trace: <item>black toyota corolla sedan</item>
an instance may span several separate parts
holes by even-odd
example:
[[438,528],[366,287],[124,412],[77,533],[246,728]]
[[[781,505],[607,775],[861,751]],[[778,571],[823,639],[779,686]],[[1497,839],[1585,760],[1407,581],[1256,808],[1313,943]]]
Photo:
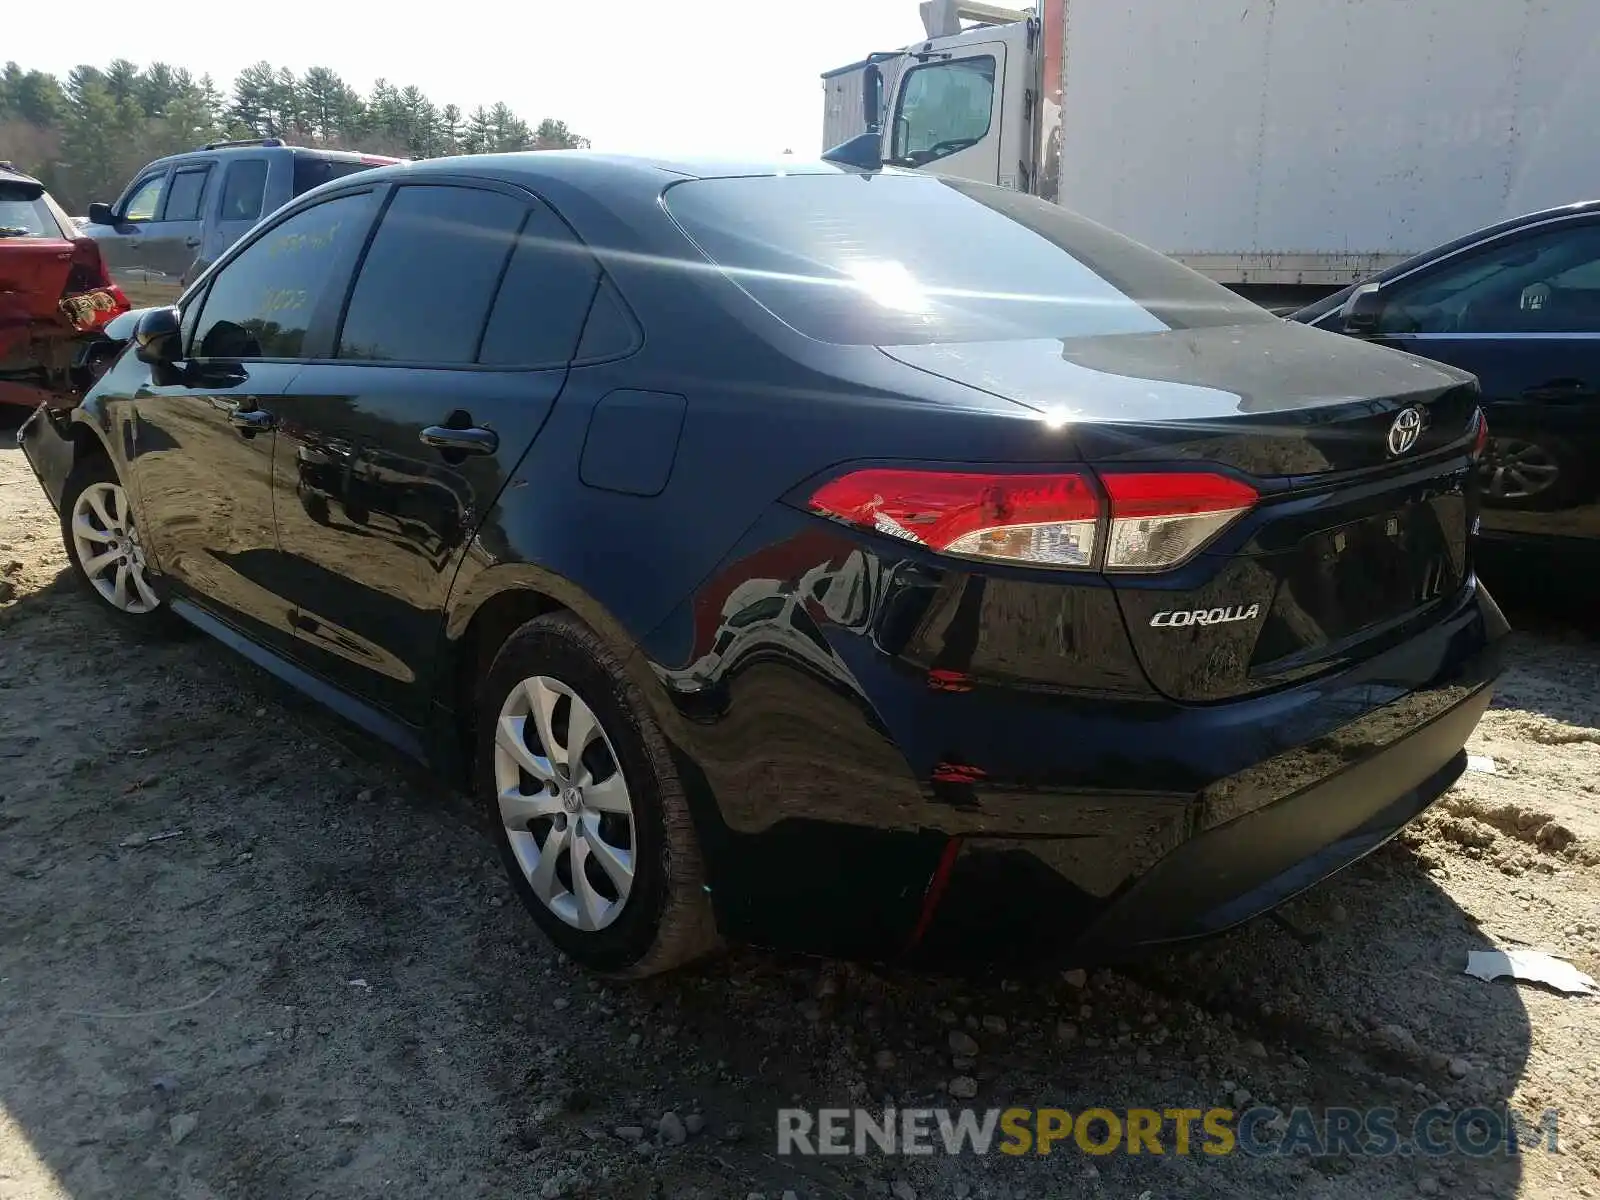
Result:
[[264,221],[168,308],[128,313],[109,333],[130,344],[79,408],[32,416],[21,443],[57,510],[72,563],[109,617],[140,628],[195,625],[397,747],[470,785],[492,815],[512,885],[553,942],[598,972],[639,976],[689,960],[726,938],[861,956],[1003,956],[1088,962],[1216,932],[1258,915],[1374,849],[1430,805],[1464,770],[1463,745],[1489,701],[1504,620],[1473,574],[1480,394],[1470,374],[1276,319],[1155,253],[1027,195],[891,170],[653,162],[571,152],[432,161],[376,170],[311,191]]

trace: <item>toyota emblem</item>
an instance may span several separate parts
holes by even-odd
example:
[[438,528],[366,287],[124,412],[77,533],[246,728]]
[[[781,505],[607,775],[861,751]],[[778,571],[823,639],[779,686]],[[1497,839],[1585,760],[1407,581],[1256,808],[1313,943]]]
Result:
[[1416,407],[1409,407],[1400,411],[1396,416],[1390,428],[1387,439],[1388,449],[1391,455],[1399,456],[1408,452],[1416,445],[1425,425],[1425,416],[1422,410]]

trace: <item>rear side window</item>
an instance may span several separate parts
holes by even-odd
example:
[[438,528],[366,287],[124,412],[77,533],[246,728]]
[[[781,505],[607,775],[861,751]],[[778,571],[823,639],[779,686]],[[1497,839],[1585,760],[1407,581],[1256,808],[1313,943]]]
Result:
[[324,183],[371,169],[380,164],[363,162],[359,160],[342,160],[299,154],[293,157],[293,195],[298,196]]
[[201,359],[301,358],[312,319],[332,279],[333,268],[367,228],[372,197],[370,192],[330,199],[296,214],[258,239],[220,269],[212,283],[196,326],[192,354]]
[[450,364],[473,363],[498,286],[529,205],[504,194],[471,188],[414,184],[397,189],[362,264],[340,335],[338,358]]
[[169,221],[187,221],[199,219],[202,199],[209,174],[209,167],[195,170],[180,170],[175,174],[169,187],[162,220]]
[[488,365],[533,367],[565,365],[572,359],[592,301],[598,277],[598,267],[591,255],[551,211],[537,204],[530,210],[496,296],[476,361]]
[[56,222],[44,197],[34,199],[8,198],[0,190],[0,239],[23,237],[61,239],[66,235]]
[[254,159],[231,162],[227,167],[224,183],[220,219],[224,221],[255,221],[261,217],[269,165],[265,160]]
[[1273,315],[1162,255],[1045,201],[1000,188],[958,180],[896,174],[868,175],[831,174],[694,180],[670,187],[665,194],[666,208],[701,251],[755,301],[805,336],[836,344],[895,345],[1103,336],[1277,320]]

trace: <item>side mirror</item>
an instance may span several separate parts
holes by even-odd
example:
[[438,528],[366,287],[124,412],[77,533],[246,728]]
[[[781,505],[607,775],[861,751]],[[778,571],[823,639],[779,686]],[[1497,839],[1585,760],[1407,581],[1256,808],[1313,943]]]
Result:
[[1379,331],[1380,320],[1386,305],[1380,290],[1376,285],[1358,289],[1349,296],[1340,311],[1340,328],[1345,334],[1358,337],[1375,336]]
[[136,356],[143,362],[158,366],[169,366],[181,359],[181,315],[177,307],[150,308],[141,315],[133,333]]
[[874,131],[881,127],[881,111],[883,78],[881,70],[876,63],[867,65],[863,75],[863,120],[867,129]]
[[88,219],[92,224],[101,225],[116,225],[116,218],[110,205],[102,202],[94,202],[89,205],[87,212]]
[[879,171],[883,166],[881,136],[875,128],[825,152],[821,157],[825,161],[864,171]]

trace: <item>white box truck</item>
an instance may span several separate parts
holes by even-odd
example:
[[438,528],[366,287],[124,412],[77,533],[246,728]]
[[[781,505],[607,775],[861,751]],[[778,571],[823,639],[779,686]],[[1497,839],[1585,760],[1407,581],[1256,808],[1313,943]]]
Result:
[[852,160],[878,161],[1016,188],[1050,199],[1139,240],[1264,303],[1305,302],[1475,228],[1536,209],[1600,197],[1600,158],[1592,132],[1600,112],[1600,0],[1042,0],[1039,9],[1017,11],[958,0],[929,0],[921,5],[925,39],[899,51],[885,52],[825,75],[825,144]]

